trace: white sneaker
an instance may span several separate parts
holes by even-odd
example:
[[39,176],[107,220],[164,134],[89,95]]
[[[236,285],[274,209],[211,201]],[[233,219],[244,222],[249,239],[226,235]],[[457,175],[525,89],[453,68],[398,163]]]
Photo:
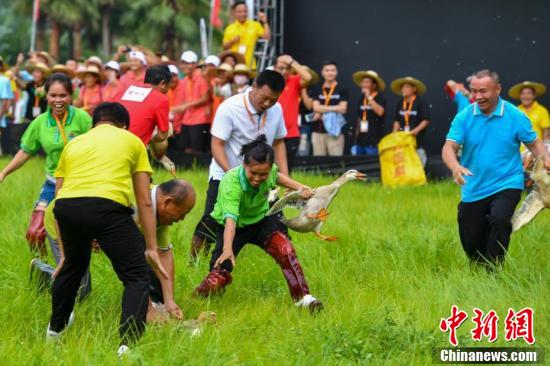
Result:
[[313,296],[309,294],[306,294],[302,299],[295,303],[295,306],[302,308],[306,308],[310,310],[312,313],[316,313],[323,309],[323,304],[317,299]]
[[125,345],[121,345],[118,350],[117,352],[117,356],[120,358],[121,357],[130,351],[130,349],[129,347]]
[[[59,332],[56,332],[50,329],[50,325],[49,323],[46,332],[46,340],[52,341],[56,341],[59,340],[60,336],[62,335],[63,331]],[[74,320],[74,310],[70,315],[67,326],[67,328],[73,324]]]

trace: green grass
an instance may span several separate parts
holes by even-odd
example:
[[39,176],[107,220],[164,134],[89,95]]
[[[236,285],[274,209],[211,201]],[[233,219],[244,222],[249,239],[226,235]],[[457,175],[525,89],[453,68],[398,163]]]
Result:
[[[191,338],[176,326],[151,327],[122,364],[155,365],[339,365],[362,364],[385,365],[430,365],[432,347],[448,347],[448,334],[438,331],[439,318],[450,316],[451,305],[456,304],[471,316],[458,331],[460,346],[527,346],[523,341],[504,342],[504,320],[508,308],[534,307],[536,346],[547,347],[549,339],[550,311],[548,233],[550,214],[544,211],[529,225],[514,236],[504,270],[494,275],[469,267],[458,238],[456,217],[459,189],[447,182],[388,191],[377,184],[351,183],[343,188],[330,208],[331,215],[322,232],[340,237],[336,244],[321,242],[312,235],[291,234],[313,294],[325,303],[325,311],[316,317],[294,308],[278,266],[258,248],[249,245],[238,258],[233,283],[223,297],[207,301],[191,298],[191,292],[207,272],[207,259],[189,268],[187,255],[192,232],[202,212],[206,187],[206,172],[199,170],[179,172],[179,176],[191,181],[199,193],[197,205],[187,219],[172,228],[177,273],[175,297],[187,316],[192,318],[205,309],[217,312],[218,324],[207,328],[200,338]],[[34,159],[0,185],[0,330],[0,365],[107,365],[120,363],[116,356],[121,286],[104,254],[94,254],[92,261],[93,293],[85,302],[76,306],[76,320],[58,345],[44,343],[44,336],[50,313],[50,295],[30,292],[28,266],[31,257],[24,236],[31,208],[43,181],[43,160]],[[473,306],[488,311],[495,308],[499,316],[499,339],[494,343],[471,341]],[[314,187],[331,181],[331,177],[297,175],[298,179]],[[158,171],[154,176],[157,182],[169,177]],[[0,168],[8,162],[3,158]]]

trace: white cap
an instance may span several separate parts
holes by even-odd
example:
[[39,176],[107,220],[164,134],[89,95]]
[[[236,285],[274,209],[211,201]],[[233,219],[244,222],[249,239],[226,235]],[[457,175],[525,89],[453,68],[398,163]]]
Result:
[[105,64],[105,68],[109,68],[118,71],[116,72],[120,72],[120,67],[118,62],[111,60]]
[[172,74],[179,75],[179,73],[177,67],[171,64],[167,66],[169,67],[168,68]]
[[142,64],[146,66],[148,65],[147,61],[143,52],[139,51],[130,51],[128,55],[128,59],[137,59],[142,62]]
[[195,63],[198,61],[198,57],[197,54],[192,51],[187,51],[183,52],[180,58],[181,61],[189,63]]
[[218,56],[214,55],[211,55],[207,56],[204,62],[206,65],[211,64],[215,66],[215,67],[219,67],[220,63],[220,59]]

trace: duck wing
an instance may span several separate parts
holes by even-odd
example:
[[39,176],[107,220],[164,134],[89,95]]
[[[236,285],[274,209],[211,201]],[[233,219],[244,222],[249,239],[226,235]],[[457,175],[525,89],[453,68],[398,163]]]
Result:
[[266,214],[266,216],[270,216],[278,213],[286,207],[295,207],[300,209],[304,207],[307,201],[301,197],[301,191],[294,191],[287,194],[280,199],[270,208]]
[[544,204],[540,195],[536,189],[530,192],[524,200],[520,208],[517,210],[512,219],[512,226],[514,232],[518,230],[522,227],[527,224],[544,208]]

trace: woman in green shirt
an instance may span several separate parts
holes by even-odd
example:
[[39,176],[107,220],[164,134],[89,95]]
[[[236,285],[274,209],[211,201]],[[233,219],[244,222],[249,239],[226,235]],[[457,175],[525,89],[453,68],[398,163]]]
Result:
[[313,193],[309,187],[305,186],[278,172],[277,168],[274,164],[274,153],[272,147],[266,143],[265,135],[260,135],[256,140],[242,147],[243,164],[229,171],[221,181],[216,204],[211,215],[219,225],[216,246],[211,259],[209,274],[195,290],[196,295],[206,297],[223,289],[232,282],[231,272],[235,264],[236,257],[244,246],[249,243],[255,244],[267,252],[279,265],[287,281],[292,298],[297,306],[316,311],[322,309],[322,303],[311,295],[300,264],[288,235],[286,227],[277,216],[265,216],[269,208],[268,196],[270,191],[278,185],[294,190],[302,190],[303,198],[310,198]]
[[52,175],[57,166],[61,153],[68,142],[73,138],[88,131],[92,125],[91,117],[84,111],[71,106],[73,89],[72,82],[66,74],[56,73],[46,79],[45,86],[48,108],[46,112],[39,115],[30,123],[21,140],[20,149],[9,164],[0,172],[0,183],[9,175],[21,167],[42,148],[46,155],[46,179],[34,208],[26,236],[32,249],[37,250],[45,256],[45,249],[44,242],[46,235],[44,227],[44,212],[48,204],[53,200],[55,193],[55,180]]

